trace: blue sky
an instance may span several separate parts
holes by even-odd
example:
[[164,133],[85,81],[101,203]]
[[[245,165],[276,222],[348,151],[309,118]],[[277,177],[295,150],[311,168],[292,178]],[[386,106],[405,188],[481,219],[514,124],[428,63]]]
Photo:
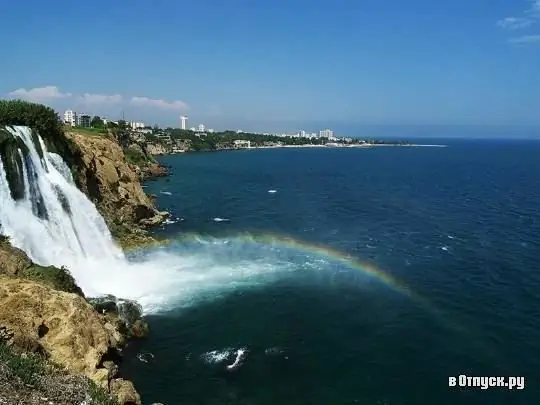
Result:
[[126,118],[164,125],[178,125],[178,118],[183,112],[189,116],[189,125],[203,123],[216,128],[237,128],[257,130],[317,130],[328,125],[340,132],[352,132],[372,128],[424,127],[489,128],[516,128],[540,133],[540,78],[540,0],[459,0],[445,1],[423,0],[281,0],[105,1],[81,2],[57,0],[52,1],[0,1],[2,52],[0,91],[1,97],[21,97],[46,103],[60,110],[70,107],[115,118],[124,110]]

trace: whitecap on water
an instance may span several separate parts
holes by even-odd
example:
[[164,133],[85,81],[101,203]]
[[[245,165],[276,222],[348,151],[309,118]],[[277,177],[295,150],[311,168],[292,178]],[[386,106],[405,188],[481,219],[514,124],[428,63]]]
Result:
[[221,350],[212,350],[204,353],[200,356],[203,361],[208,364],[212,364],[221,363],[229,359],[234,351],[234,348],[226,348]]

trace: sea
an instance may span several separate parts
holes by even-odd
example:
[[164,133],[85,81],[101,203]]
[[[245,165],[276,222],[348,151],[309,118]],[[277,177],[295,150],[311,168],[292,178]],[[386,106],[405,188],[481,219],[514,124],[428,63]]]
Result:
[[[159,158],[173,174],[145,184],[146,191],[155,195],[159,208],[173,213],[169,221],[154,233],[171,241],[167,248],[182,252],[177,261],[197,258],[199,272],[183,290],[147,313],[150,337],[127,346],[122,366],[124,377],[133,380],[145,404],[332,405],[535,405],[540,402],[540,140],[476,140],[429,140],[447,147],[302,148],[259,149],[172,155]],[[513,386],[489,386],[489,382],[512,382]],[[481,380],[467,377],[503,377]]]

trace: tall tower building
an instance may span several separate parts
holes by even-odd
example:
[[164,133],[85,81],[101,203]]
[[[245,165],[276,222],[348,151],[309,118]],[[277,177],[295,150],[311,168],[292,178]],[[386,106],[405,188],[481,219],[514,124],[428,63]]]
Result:
[[181,128],[182,130],[186,130],[186,125],[188,117],[186,116],[181,116],[180,118],[181,124]]

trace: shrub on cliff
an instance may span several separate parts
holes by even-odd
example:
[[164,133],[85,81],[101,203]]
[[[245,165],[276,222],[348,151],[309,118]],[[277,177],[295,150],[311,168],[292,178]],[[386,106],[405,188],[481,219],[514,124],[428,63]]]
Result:
[[83,293],[79,286],[76,284],[75,280],[67,268],[63,267],[59,268],[54,266],[45,267],[34,264],[30,267],[22,271],[19,275],[21,277],[48,285],[57,290],[74,293],[84,297]]
[[36,382],[36,377],[44,373],[43,358],[36,354],[31,353],[22,355],[18,353],[11,348],[7,346],[4,342],[0,342],[0,363],[4,364],[7,368],[7,372],[13,377],[18,377],[26,384],[32,384]]
[[18,100],[0,100],[0,125],[22,125],[31,127],[37,130],[43,137],[58,136],[62,135],[62,125],[57,113],[51,108],[45,105]]
[[61,155],[69,166],[74,170],[74,160],[76,152],[76,147],[64,134],[61,121],[57,113],[50,107],[41,104],[29,102],[21,100],[0,100],[0,127],[8,125],[11,126],[18,125],[31,127],[39,133],[43,139],[49,151],[57,153]]
[[98,386],[92,381],[82,375],[70,374],[65,370],[48,361],[44,357],[31,353],[21,353],[4,343],[0,341],[0,404],[18,404],[41,405],[45,403],[60,403],[64,404],[71,403],[78,404],[85,403],[95,405],[120,405],[104,389]]
[[127,148],[129,149],[124,150],[125,157],[127,162],[130,163],[140,166],[144,166],[152,162],[153,160],[151,159],[141,151],[136,149],[131,148]]

